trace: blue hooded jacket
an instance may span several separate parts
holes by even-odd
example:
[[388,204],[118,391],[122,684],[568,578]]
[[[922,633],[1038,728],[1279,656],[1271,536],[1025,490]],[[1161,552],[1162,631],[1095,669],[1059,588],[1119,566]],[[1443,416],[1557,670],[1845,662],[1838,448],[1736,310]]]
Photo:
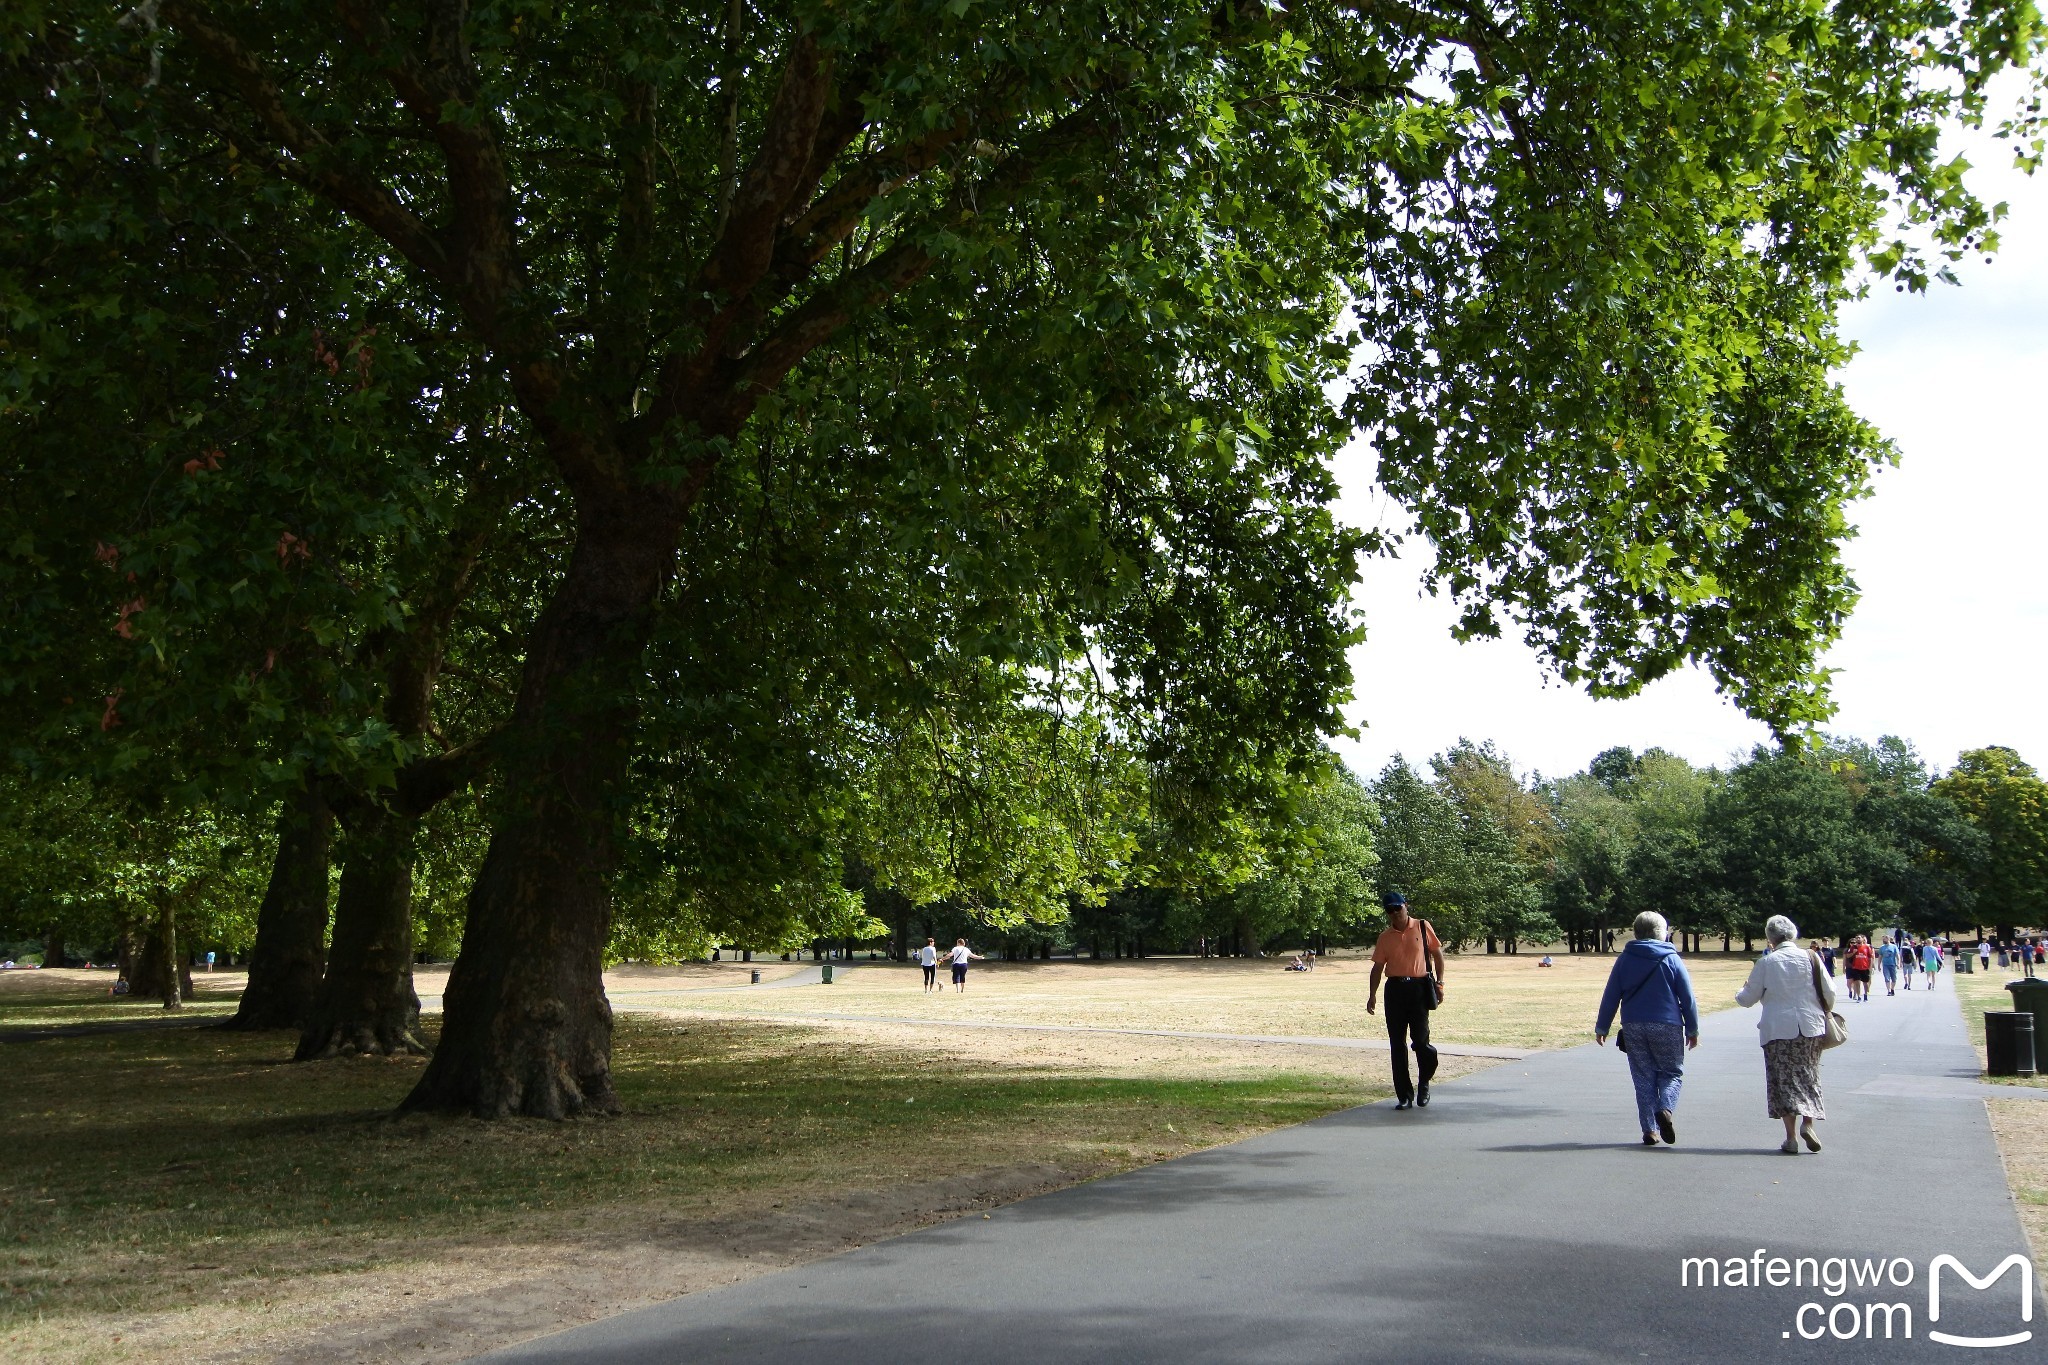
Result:
[[1667,942],[1643,939],[1630,941],[1616,960],[1602,998],[1595,1031],[1606,1035],[1619,1005],[1622,1024],[1656,1022],[1682,1024],[1688,1037],[1697,1035],[1700,1026],[1690,978],[1677,949]]

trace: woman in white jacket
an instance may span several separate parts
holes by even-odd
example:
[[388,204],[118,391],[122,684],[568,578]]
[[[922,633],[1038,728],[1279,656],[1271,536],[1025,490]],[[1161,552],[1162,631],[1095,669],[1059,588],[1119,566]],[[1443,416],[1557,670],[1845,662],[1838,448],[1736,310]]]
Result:
[[1813,1153],[1822,1148],[1813,1123],[1825,1118],[1819,1079],[1820,1058],[1835,994],[1825,974],[1816,970],[1817,958],[1799,946],[1797,926],[1780,914],[1769,919],[1764,930],[1772,949],[1758,960],[1735,1000],[1744,1007],[1762,1005],[1759,1028],[1764,1054],[1769,1116],[1783,1120],[1785,1136],[1781,1152],[1797,1155],[1801,1138]]

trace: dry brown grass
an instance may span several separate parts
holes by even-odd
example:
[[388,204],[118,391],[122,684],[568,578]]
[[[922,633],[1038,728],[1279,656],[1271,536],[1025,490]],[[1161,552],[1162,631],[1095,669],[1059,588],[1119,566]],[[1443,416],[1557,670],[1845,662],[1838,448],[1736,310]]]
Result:
[[8,1158],[0,1179],[0,1358],[37,1365],[143,1358],[445,1361],[576,1321],[773,1269],[1017,1197],[1315,1116],[1385,1094],[1384,1057],[1239,1048],[1257,1058],[1175,1054],[1173,1040],[1062,1039],[1033,1058],[995,1050],[986,1036],[921,1040],[871,1031],[624,1017],[615,1062],[625,1117],[565,1124],[391,1119],[390,1109],[418,1075],[417,1059],[286,1064],[291,1038],[194,1030],[107,1034],[7,1046],[0,1112]]
[[[916,969],[897,965],[860,966],[831,985],[671,997],[651,993],[620,1002],[635,1008],[667,1007],[771,1017],[824,1011],[895,1018],[1276,1036],[1383,1037],[1382,1024],[1364,1011],[1370,964],[1361,954],[1327,958],[1313,973],[1288,973],[1279,960],[1157,958],[1143,961],[978,963],[970,971],[967,991],[924,994]],[[1436,1041],[1534,1050],[1576,1043],[1589,1037],[1613,957],[1555,956],[1553,968],[1538,968],[1539,954],[1451,956],[1446,966],[1446,999],[1432,1026]],[[1752,958],[1708,954],[1687,958],[1703,1011],[1727,1007],[1749,969]]]
[[2048,1278],[2048,1120],[2042,1102],[2031,1100],[1992,1100],[1988,1104],[1992,1126],[2005,1167],[2008,1185],[2014,1196],[2039,1275]]

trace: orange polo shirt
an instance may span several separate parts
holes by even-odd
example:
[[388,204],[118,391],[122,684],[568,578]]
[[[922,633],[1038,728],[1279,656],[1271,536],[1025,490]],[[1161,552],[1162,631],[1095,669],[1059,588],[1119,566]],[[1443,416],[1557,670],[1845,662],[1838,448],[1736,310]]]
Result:
[[1441,951],[1441,945],[1433,931],[1421,921],[1412,917],[1406,933],[1389,928],[1378,937],[1372,957],[1374,963],[1384,968],[1388,976],[1422,977],[1428,974],[1425,954],[1426,948]]

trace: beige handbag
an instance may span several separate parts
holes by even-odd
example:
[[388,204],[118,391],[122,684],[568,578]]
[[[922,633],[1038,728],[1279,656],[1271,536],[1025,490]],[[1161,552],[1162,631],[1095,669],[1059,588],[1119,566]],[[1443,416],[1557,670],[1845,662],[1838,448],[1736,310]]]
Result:
[[[1844,1044],[1848,1038],[1845,1018],[1839,1011],[1828,1010],[1825,1034],[1822,1039],[1822,1050],[1828,1050]],[[1815,995],[1817,1003],[1825,997],[1821,983],[1821,967],[1818,955],[1808,951]]]

